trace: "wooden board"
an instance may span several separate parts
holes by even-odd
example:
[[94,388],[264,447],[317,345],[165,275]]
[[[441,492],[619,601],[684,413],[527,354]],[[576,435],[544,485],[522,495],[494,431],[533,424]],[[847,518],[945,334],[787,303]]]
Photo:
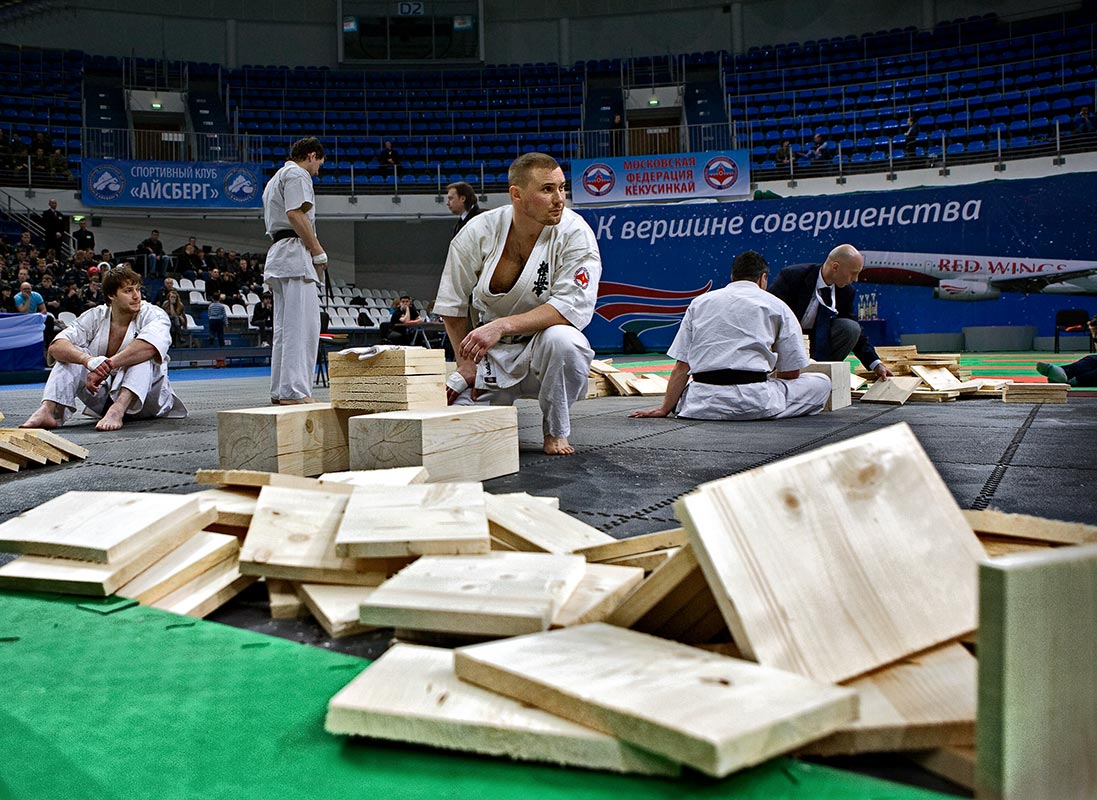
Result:
[[747,658],[826,681],[845,681],[974,630],[976,626],[976,566],[985,554],[949,491],[905,422],[701,486],[678,500],[675,506],[733,637]]
[[110,564],[104,564],[78,560],[35,556],[22,556],[0,567],[0,587],[26,591],[38,591],[99,596],[110,595],[129,582],[213,521],[214,512],[207,511],[190,518],[188,525],[165,527],[158,531],[155,538],[148,541],[143,549],[129,560]]
[[952,643],[910,657],[869,675],[843,684],[859,693],[859,718],[837,732],[806,747],[802,753],[825,756],[875,752],[907,751],[958,745],[974,746],[976,702],[976,660],[962,645]]
[[812,362],[800,372],[807,373],[819,373],[827,375],[831,382],[831,391],[824,409],[826,411],[834,411],[851,405],[851,374],[848,362],[843,361],[837,362]]
[[197,483],[205,485],[258,489],[264,486],[277,486],[289,488],[314,489],[321,489],[318,479],[267,471],[244,469],[197,469],[195,477]]
[[691,545],[686,544],[674,555],[653,572],[633,593],[628,596],[606,621],[611,624],[623,627],[632,627],[658,607],[672,592],[694,573],[700,573],[700,567]]
[[411,564],[378,588],[362,607],[360,619],[363,623],[409,629],[491,636],[508,636],[546,630],[586,574],[586,564],[582,557],[539,553],[497,553],[463,556],[425,556]]
[[869,387],[860,398],[861,402],[901,405],[905,404],[914,390],[922,383],[921,378],[900,376],[882,380],[878,380]]
[[919,377],[932,389],[936,391],[950,391],[962,386],[961,381],[945,366],[926,366],[918,364],[912,364],[910,368],[912,373]]
[[632,386],[630,382],[630,374],[618,371],[604,373],[604,376],[609,384],[613,387],[617,394],[624,396],[639,394]]
[[978,797],[1030,800],[1097,797],[1097,774],[1092,743],[1097,740],[1097,683],[1094,679],[1097,646],[1097,543],[1003,557],[979,567],[979,715],[977,725],[977,793]]
[[1097,525],[1048,519],[1022,514],[1012,514],[990,509],[983,510],[963,510],[963,515],[976,533],[992,535],[997,537],[1039,541],[1057,544],[1079,544],[1097,542]]
[[590,371],[591,373],[604,376],[610,373],[615,373],[620,371],[612,364],[612,359],[595,359],[591,361]]
[[457,679],[453,669],[453,651],[398,643],[330,700],[324,728],[330,733],[355,735],[531,761],[638,774],[676,775],[680,768],[672,762],[628,745],[617,739]]
[[633,392],[642,396],[661,396],[665,395],[668,387],[668,380],[660,375],[652,374],[643,374],[639,376],[634,375],[628,379],[629,385]]
[[272,619],[296,619],[309,616],[309,611],[303,600],[299,596],[297,590],[298,585],[290,581],[273,578],[264,578],[267,589],[270,613]]
[[588,564],[582,579],[571,596],[559,610],[552,620],[552,627],[557,628],[603,621],[644,578],[643,568],[600,564]]
[[119,596],[136,600],[143,605],[150,605],[206,572],[222,561],[231,558],[235,560],[239,550],[239,541],[230,535],[200,531],[136,577],[116,591]]
[[429,473],[424,467],[401,467],[388,469],[352,470],[320,474],[319,479],[322,484],[329,485],[333,483],[346,484],[354,486],[400,486],[424,483],[429,480]]
[[927,402],[934,403],[949,402],[957,400],[960,396],[960,392],[956,391],[939,391],[919,388],[909,395],[908,402]]
[[481,481],[518,471],[517,410],[510,406],[486,407],[454,407],[435,411],[401,411],[351,417],[349,422],[350,460],[352,470],[420,466],[427,467],[431,481]]
[[487,494],[485,500],[490,532],[493,538],[500,540],[519,550],[562,554],[597,545],[616,543],[615,539],[566,513],[541,502],[525,500],[519,497]]
[[676,552],[678,548],[667,548],[669,549],[655,551],[616,558],[596,563],[603,563],[608,565],[638,567],[647,573],[654,571]]
[[57,449],[62,451],[73,457],[83,460],[87,458],[90,450],[74,443],[62,436],[50,431],[39,429],[27,429],[26,433]]
[[455,652],[455,671],[459,678],[615,736],[644,749],[688,765],[714,777],[721,777],[808,743],[856,717],[857,700],[855,691],[817,683],[801,676],[734,659],[605,624],[592,624],[461,648]]
[[1004,403],[1037,403],[1066,404],[1070,388],[1068,384],[1011,383],[1003,387],[1002,397]]
[[26,464],[32,463],[43,466],[49,460],[33,446],[24,442],[19,438],[6,438],[0,437],[0,452],[6,459]]
[[607,543],[578,548],[573,551],[575,554],[584,556],[589,562],[598,562],[680,546],[688,542],[688,536],[684,528],[679,527],[665,531],[635,536]]
[[254,515],[240,553],[240,569],[243,574],[258,575],[295,581],[377,586],[407,563],[408,559],[363,559],[338,557],[335,551],[335,535],[350,495],[277,487],[264,487],[261,491]]
[[359,621],[360,605],[368,599],[375,589],[371,587],[322,584],[301,584],[298,589],[299,595],[313,616],[332,638],[341,638],[375,630],[376,626],[364,625]]
[[164,529],[184,528],[193,529],[193,523],[202,514],[199,500],[191,495],[125,492],[66,492],[0,525],[0,552],[15,553],[91,561],[102,564],[123,562],[130,559],[159,537]]
[[246,529],[250,524],[258,497],[258,490],[250,488],[214,488],[194,493],[192,496],[199,498],[201,508],[213,508],[217,515],[215,524]]
[[0,429],[0,440],[10,443],[15,443],[45,459],[45,463],[59,464],[69,460],[69,455],[65,452],[51,446],[32,434],[29,430],[13,429]]
[[447,375],[444,352],[440,349],[412,348],[405,349],[384,351],[368,359],[360,360],[357,354],[348,354],[330,353],[328,361],[330,379],[360,376],[402,375]]
[[908,756],[915,763],[924,769],[969,790],[975,790],[976,751],[974,747],[955,746],[913,753]]
[[335,539],[335,553],[341,557],[375,558],[486,553],[491,549],[482,483],[434,483],[404,486],[358,487],[349,499]]
[[219,563],[209,570],[151,605],[158,609],[196,618],[203,618],[222,606],[257,580],[254,576],[241,575],[235,558],[229,558]]
[[223,469],[243,469],[285,473],[300,476],[313,476],[325,472],[348,470],[347,421],[353,412],[334,408],[325,402],[299,405],[273,406],[217,412],[219,465]]

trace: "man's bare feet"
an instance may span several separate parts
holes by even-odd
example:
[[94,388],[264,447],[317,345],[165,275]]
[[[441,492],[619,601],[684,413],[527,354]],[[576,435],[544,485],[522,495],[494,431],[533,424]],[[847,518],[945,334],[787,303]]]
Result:
[[95,427],[97,431],[111,431],[121,429],[124,423],[124,415],[128,404],[114,402],[109,408],[104,416],[97,423]]
[[277,404],[282,405],[310,404],[315,402],[310,396],[305,398],[285,398],[277,400]]
[[58,427],[60,423],[57,418],[55,409],[50,405],[49,401],[43,401],[36,411],[23,423],[19,427],[24,428],[53,429]]
[[556,437],[544,435],[544,453],[552,455],[569,455],[574,454],[575,450],[569,443],[567,437]]

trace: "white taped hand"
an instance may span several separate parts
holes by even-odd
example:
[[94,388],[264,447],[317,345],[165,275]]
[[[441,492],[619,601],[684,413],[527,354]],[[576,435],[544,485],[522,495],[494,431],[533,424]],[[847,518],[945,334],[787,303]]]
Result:
[[457,394],[460,394],[468,388],[468,382],[461,373],[455,371],[448,376],[446,380],[446,386]]
[[93,372],[109,359],[105,356],[95,356],[88,360],[85,365],[89,372]]
[[312,260],[314,265],[324,265],[328,263],[328,257],[325,251],[320,253],[320,254],[313,256]]
[[344,355],[353,354],[358,355],[358,360],[362,361],[367,360],[383,352],[394,350],[415,349],[407,346],[393,345],[375,345],[367,347],[361,347],[349,348],[339,351],[339,355]]

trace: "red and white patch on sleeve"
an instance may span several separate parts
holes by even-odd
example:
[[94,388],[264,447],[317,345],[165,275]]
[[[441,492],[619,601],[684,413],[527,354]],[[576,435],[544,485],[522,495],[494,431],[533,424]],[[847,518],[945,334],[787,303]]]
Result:
[[574,282],[580,287],[585,289],[589,286],[590,280],[590,274],[586,267],[581,267],[574,273]]

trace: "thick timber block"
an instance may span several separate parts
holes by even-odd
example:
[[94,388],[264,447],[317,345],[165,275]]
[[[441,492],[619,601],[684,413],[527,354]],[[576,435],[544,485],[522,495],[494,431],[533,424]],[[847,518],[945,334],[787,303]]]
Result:
[[479,481],[517,472],[519,468],[518,451],[517,412],[512,406],[491,407],[453,407],[437,410],[387,412],[351,417],[348,424],[350,447],[350,469],[372,469],[417,466],[427,467],[432,482]]
[[325,472],[348,470],[347,421],[354,412],[335,408],[326,402],[300,405],[272,406],[218,412],[219,467],[224,470],[241,469],[285,473],[301,476],[315,476]]
[[826,374],[831,380],[831,394],[823,410],[832,411],[851,405],[851,374],[848,363],[844,361],[837,362],[814,362],[805,367],[801,372]]
[[329,355],[329,376],[334,386],[336,379],[387,376],[440,375],[444,378],[447,373],[444,354],[441,349],[407,348],[405,349],[384,351],[368,359],[360,360],[357,354],[347,354],[333,353]]

